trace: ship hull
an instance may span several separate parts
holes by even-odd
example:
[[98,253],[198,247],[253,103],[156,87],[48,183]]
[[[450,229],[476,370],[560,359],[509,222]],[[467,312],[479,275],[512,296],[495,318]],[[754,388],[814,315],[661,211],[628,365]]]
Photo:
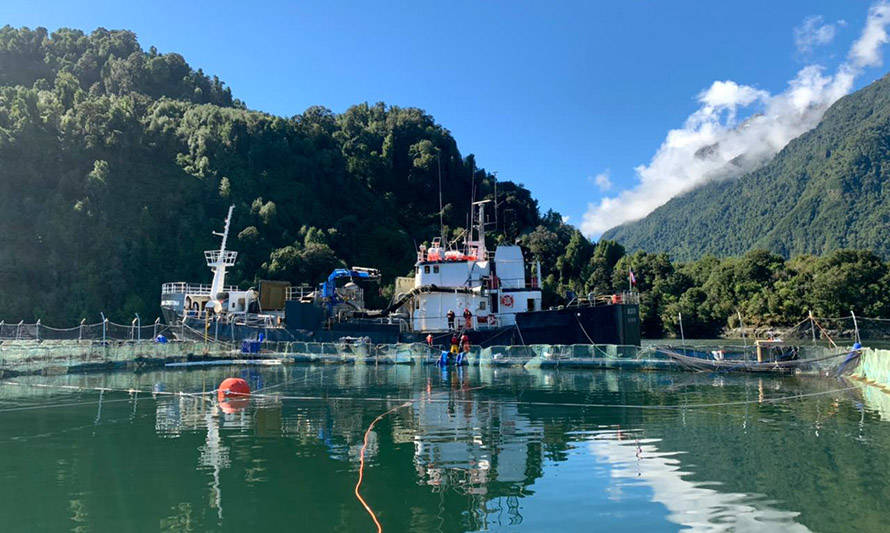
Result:
[[[465,330],[472,344],[484,346],[504,345],[556,344],[560,345],[585,344],[640,345],[639,309],[635,304],[610,305],[572,307],[516,314],[516,325]],[[388,323],[357,321],[344,321],[325,327],[307,329],[224,324],[191,317],[182,319],[169,312],[165,312],[165,318],[175,333],[191,338],[199,336],[222,341],[237,341],[257,338],[261,332],[267,341],[337,342],[344,338],[365,338],[374,343],[399,343],[426,342],[427,335],[432,334],[436,345],[447,345],[453,333],[438,331],[407,331],[396,322]]]

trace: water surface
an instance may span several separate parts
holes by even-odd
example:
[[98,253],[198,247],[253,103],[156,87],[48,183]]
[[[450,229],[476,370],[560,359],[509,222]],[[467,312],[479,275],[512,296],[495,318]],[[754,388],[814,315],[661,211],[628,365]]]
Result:
[[[383,418],[369,435],[362,493],[387,531],[676,531],[686,529],[705,531],[878,531],[886,525],[890,486],[884,473],[890,461],[890,425],[853,390],[841,391],[848,383],[818,378],[778,378],[680,373],[481,368],[441,371],[433,367],[327,366],[180,369],[145,373],[19,378],[21,383],[198,393],[212,389],[227,376],[243,376],[263,395],[224,413],[211,397],[66,390],[5,384],[0,391],[0,511],[15,531],[191,531],[228,530],[375,531],[372,520],[353,495],[364,431],[376,416],[406,402],[412,402]],[[774,403],[760,401],[795,395],[811,396]]]

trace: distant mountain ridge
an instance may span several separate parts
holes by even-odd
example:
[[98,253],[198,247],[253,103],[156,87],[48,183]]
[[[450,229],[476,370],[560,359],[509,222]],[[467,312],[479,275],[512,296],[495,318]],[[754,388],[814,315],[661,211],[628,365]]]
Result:
[[871,249],[885,258],[890,258],[890,186],[890,76],[885,76],[866,87],[841,99],[829,108],[819,125],[791,142],[763,167],[738,178],[713,182],[674,198],[642,219],[615,227],[604,233],[602,238],[616,240],[629,250],[664,251],[679,260],[693,260],[707,254],[725,256],[741,254],[752,249],[766,249],[788,257],[801,254],[823,254],[841,248]]

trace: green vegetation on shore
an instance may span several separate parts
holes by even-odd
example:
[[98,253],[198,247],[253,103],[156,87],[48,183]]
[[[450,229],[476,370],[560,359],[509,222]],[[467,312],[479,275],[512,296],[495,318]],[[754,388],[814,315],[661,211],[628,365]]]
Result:
[[[628,288],[628,270],[634,271],[640,296],[643,337],[654,338],[679,334],[678,314],[682,313],[684,331],[687,336],[702,338],[719,336],[726,328],[738,328],[738,314],[742,316],[746,327],[788,326],[798,323],[811,311],[818,317],[847,317],[852,310],[859,316],[890,318],[890,265],[870,251],[839,250],[822,257],[804,255],[787,260],[779,255],[757,249],[741,256],[726,258],[707,256],[692,262],[673,262],[666,253],[635,252],[626,256],[620,245],[610,241],[601,241],[595,245],[585,241],[577,232],[563,255],[557,259],[557,269],[546,281],[545,288],[573,291],[577,294],[619,292]],[[580,258],[578,263],[568,263],[568,257]]]

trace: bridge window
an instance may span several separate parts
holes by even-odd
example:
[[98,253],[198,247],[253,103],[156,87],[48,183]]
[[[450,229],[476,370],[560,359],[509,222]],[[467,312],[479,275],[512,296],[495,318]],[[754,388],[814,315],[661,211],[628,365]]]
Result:
[[528,311],[535,311],[535,300],[533,299],[528,299],[527,302],[527,307]]
[[434,265],[433,268],[433,272],[435,273],[439,273],[439,267],[438,265]]
[[430,273],[430,269],[429,265],[425,265],[424,268],[424,273],[428,274]]

